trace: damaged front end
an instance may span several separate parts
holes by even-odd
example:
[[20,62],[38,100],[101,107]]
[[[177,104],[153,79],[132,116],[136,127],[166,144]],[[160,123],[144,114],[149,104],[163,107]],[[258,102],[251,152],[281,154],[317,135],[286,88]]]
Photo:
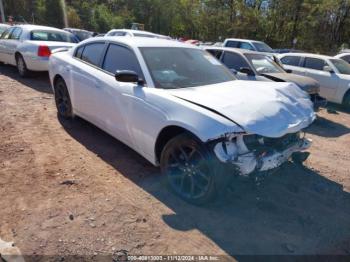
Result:
[[238,175],[247,176],[253,173],[263,172],[272,170],[280,166],[291,158],[302,160],[299,162],[305,161],[309,153],[300,153],[311,146],[311,140],[304,137],[304,133],[298,132],[287,134],[279,138],[271,138],[258,135],[245,134],[226,136],[226,137],[211,143],[212,149],[218,160],[223,163],[231,165],[238,173]]

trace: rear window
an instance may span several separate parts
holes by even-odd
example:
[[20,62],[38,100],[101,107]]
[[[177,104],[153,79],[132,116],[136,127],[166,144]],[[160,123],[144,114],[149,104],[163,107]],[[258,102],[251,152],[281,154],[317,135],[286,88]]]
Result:
[[30,39],[34,41],[46,41],[63,42],[76,43],[76,38],[75,40],[74,36],[69,33],[53,31],[35,30],[30,32]]
[[297,56],[286,56],[280,59],[283,64],[288,65],[295,66],[299,66],[301,57]]

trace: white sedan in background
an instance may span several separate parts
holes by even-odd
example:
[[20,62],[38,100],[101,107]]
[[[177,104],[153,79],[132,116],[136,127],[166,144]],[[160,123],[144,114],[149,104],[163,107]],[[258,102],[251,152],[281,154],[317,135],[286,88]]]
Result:
[[72,34],[56,28],[32,25],[17,25],[9,28],[4,31],[0,38],[0,62],[17,66],[19,74],[23,77],[27,76],[32,71],[48,71],[48,64],[49,58],[53,50],[59,48],[66,47],[70,48],[76,44],[76,39]]
[[300,135],[300,131],[310,125],[315,118],[312,103],[307,94],[291,83],[237,81],[226,67],[208,53],[195,46],[168,40],[137,37],[99,37],[84,41],[76,47],[68,51],[55,53],[50,57],[49,72],[58,112],[61,117],[70,118],[77,115],[91,122],[132,148],[156,166],[160,165],[162,173],[167,177],[171,190],[190,203],[201,204],[213,198],[218,191],[222,191],[234,175],[246,176],[263,171],[274,169],[293,157],[299,161],[305,160],[308,156],[307,152],[299,152],[309,147],[310,141]]
[[350,66],[348,63],[341,59],[329,56],[304,53],[289,53],[278,55],[285,69],[291,70],[295,74],[312,77],[320,83],[320,95],[330,101],[335,103],[342,104],[349,108],[350,108]]

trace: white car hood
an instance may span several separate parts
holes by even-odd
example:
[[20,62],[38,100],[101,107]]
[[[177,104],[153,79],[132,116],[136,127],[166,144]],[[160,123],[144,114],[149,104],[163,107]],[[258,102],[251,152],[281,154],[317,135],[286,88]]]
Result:
[[259,82],[253,81],[240,81],[235,81],[205,86],[167,90],[173,95],[179,98],[198,105],[228,118],[239,125],[247,132],[252,134],[256,134],[268,137],[280,137],[288,133],[294,133],[310,125],[316,117],[313,109],[313,105],[308,95],[294,84],[290,83]]

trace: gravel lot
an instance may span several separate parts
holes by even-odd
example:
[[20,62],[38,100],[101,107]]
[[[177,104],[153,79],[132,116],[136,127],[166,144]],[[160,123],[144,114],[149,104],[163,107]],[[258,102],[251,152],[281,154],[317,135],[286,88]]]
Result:
[[102,254],[111,254],[119,250],[126,250],[129,254],[168,255],[200,254],[223,255],[230,254],[234,257],[244,254],[350,254],[350,114],[334,106],[336,111],[321,110],[319,118],[307,132],[314,142],[309,159],[303,167],[289,163],[276,174],[257,184],[250,181],[235,182],[220,200],[206,207],[193,207],[169,193],[158,170],[129,148],[82,119],[77,118],[73,121],[63,121],[58,119],[47,74],[40,74],[29,79],[20,79],[13,67],[0,66],[0,239],[14,242],[24,255],[87,255],[91,257]]

